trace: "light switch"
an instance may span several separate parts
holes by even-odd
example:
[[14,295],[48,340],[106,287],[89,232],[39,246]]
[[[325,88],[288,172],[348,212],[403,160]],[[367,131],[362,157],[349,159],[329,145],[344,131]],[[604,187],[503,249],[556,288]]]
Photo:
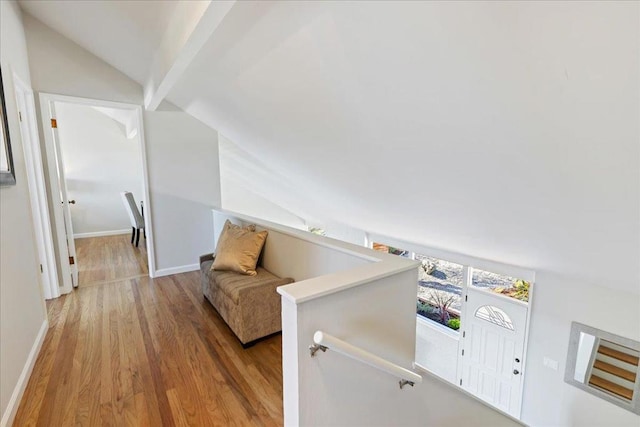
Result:
[[558,361],[552,359],[548,357],[544,357],[543,361],[543,365],[548,368],[557,371],[558,369]]

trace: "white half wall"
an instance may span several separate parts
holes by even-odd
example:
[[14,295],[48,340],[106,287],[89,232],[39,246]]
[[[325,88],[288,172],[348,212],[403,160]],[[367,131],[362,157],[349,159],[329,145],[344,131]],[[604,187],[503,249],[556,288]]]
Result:
[[[486,406],[454,386],[423,373],[423,383],[399,389],[398,378],[329,350],[325,353],[319,352],[312,359],[308,349],[315,331],[321,330],[411,370],[415,346],[415,286],[418,270],[413,269],[297,305],[283,297],[283,319],[289,319],[283,326],[283,365],[286,372],[288,366],[297,366],[298,401],[288,401],[287,387],[292,385],[285,373],[285,425],[324,426],[416,426],[420,425],[447,426],[516,426],[517,422]],[[298,405],[291,411],[286,411],[292,405]],[[292,354],[296,355],[296,364],[292,359]]]
[[284,399],[285,425],[290,426],[391,426],[427,425],[448,426],[485,425],[497,426],[518,425],[515,421],[471,398],[463,391],[429,376],[420,384],[400,390],[398,386],[399,379],[329,350],[325,353],[319,352],[311,359],[308,349],[315,331],[321,330],[411,370],[415,351],[417,262],[374,251],[363,247],[227,212],[214,212],[215,229],[218,233],[226,218],[239,225],[253,223],[269,231],[263,255],[263,266],[279,275],[297,278],[296,283],[278,288],[282,298]]
[[25,36],[20,9],[15,1],[0,1],[0,59],[14,165],[16,173],[16,186],[0,187],[0,414],[2,426],[11,424],[31,370],[30,355],[37,354],[40,339],[46,331],[46,311],[39,281],[39,264],[35,241],[24,155],[13,84],[13,71],[17,74],[24,83],[30,84],[30,74]]
[[123,190],[132,192],[137,203],[143,200],[143,170],[139,138],[128,139],[123,127],[106,115],[91,107],[63,102],[56,102],[56,111],[60,145],[64,166],[69,199],[77,202],[70,206],[74,235],[104,235],[129,229],[131,225],[120,194]]
[[[257,224],[257,230],[264,229],[269,231],[260,260],[263,267],[280,277],[291,277],[297,282],[324,275],[336,273],[373,262],[374,258],[368,259],[348,251],[335,251],[330,245],[343,245],[343,242],[315,235],[308,232],[261,219],[223,210],[213,210],[214,246],[215,246],[226,220],[238,225]],[[370,250],[363,248],[358,248],[362,251],[368,252]]]

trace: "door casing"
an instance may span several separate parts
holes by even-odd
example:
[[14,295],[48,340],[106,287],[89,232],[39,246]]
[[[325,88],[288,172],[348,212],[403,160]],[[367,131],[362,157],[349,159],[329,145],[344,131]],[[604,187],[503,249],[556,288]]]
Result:
[[[46,155],[49,172],[48,188],[53,210],[51,214],[55,232],[58,238],[58,249],[57,258],[60,269],[61,282],[60,287],[61,294],[70,293],[73,287],[72,272],[67,255],[70,252],[66,243],[67,239],[65,231],[65,216],[63,210],[55,207],[62,206],[57,195],[62,191],[58,184],[57,167],[64,167],[55,160],[60,156],[60,149],[57,142],[57,136],[51,124],[51,119],[55,119],[55,102],[62,102],[88,106],[125,109],[136,111],[137,124],[142,162],[143,180],[143,199],[145,206],[151,207],[146,151],[146,144],[144,134],[142,106],[140,105],[46,93],[40,93],[39,97]],[[153,229],[150,209],[148,214],[144,216],[145,223],[149,273],[150,277],[154,277],[156,272]],[[74,240],[72,235],[69,240]]]
[[39,276],[44,299],[52,299],[60,295],[54,245],[49,217],[49,208],[47,202],[47,191],[42,162],[42,155],[39,140],[35,103],[33,90],[13,72],[13,81],[25,159],[25,166],[30,196],[36,243],[40,266]]

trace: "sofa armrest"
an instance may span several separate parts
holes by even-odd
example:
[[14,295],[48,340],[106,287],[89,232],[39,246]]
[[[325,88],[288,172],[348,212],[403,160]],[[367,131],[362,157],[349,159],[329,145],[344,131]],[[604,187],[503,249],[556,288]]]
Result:
[[215,254],[211,253],[209,254],[201,255],[199,258],[199,264],[202,264],[203,262],[210,261],[215,259]]

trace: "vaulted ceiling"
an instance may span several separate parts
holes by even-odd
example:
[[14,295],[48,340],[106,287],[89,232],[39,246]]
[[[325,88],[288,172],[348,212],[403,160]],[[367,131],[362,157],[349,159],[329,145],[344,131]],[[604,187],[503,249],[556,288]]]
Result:
[[[639,3],[507,2],[214,2],[189,15],[193,20],[177,27],[189,29],[188,33],[167,38],[164,28],[176,28],[176,5],[169,2],[59,2],[55,7],[46,2],[20,2],[27,11],[145,86],[150,99],[167,99],[220,132],[268,168],[256,173],[248,163],[240,173],[248,187],[253,181],[267,199],[281,202],[298,214],[310,214],[411,241],[494,260],[600,281],[607,280],[610,286],[636,289],[640,274],[640,145],[638,141]],[[265,185],[259,174],[273,170],[284,185]],[[587,268],[607,264],[607,272]]]
[[99,57],[138,83],[143,84],[148,77],[153,59],[169,21],[176,7],[177,2],[136,0],[120,1],[93,1],[59,0],[54,1],[24,0],[19,2],[23,10]]

